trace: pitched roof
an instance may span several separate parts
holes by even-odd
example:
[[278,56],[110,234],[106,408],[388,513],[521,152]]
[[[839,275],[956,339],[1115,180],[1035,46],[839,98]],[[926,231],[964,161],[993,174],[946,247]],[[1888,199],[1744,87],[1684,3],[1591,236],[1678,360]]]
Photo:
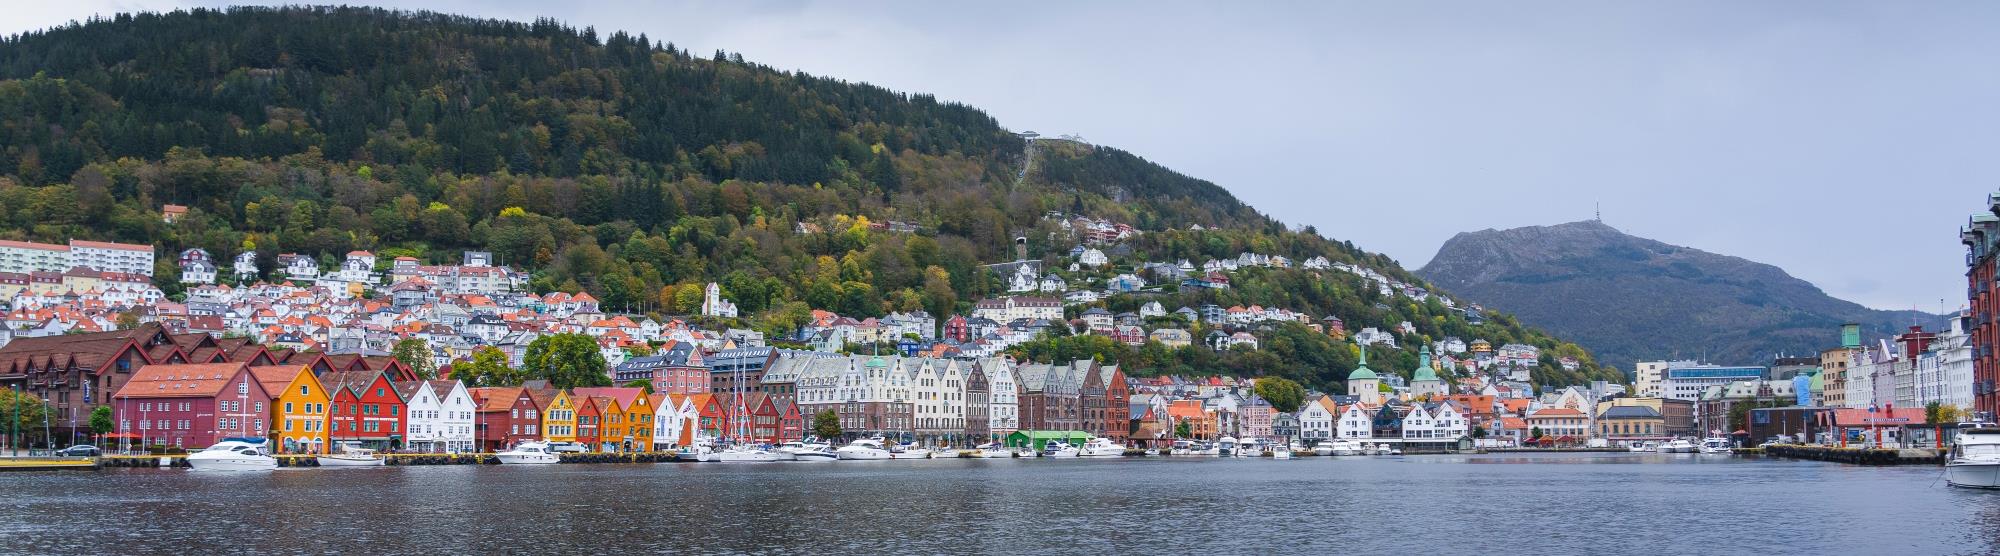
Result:
[[267,393],[281,391],[297,379],[299,374],[308,371],[304,366],[284,365],[276,365],[272,366],[257,366],[247,367]]
[[113,398],[194,397],[215,397],[246,367],[240,363],[212,363],[208,364],[155,365],[145,366],[135,373],[117,393]]

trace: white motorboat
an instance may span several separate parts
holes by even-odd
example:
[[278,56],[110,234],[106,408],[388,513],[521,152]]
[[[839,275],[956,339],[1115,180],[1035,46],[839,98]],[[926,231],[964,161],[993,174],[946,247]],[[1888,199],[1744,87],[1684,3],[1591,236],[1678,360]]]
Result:
[[1945,468],[1945,477],[1948,484],[1959,487],[1992,489],[2000,487],[2000,428],[1982,428],[1961,429],[1953,442]]
[[929,459],[933,457],[933,451],[918,444],[911,443],[892,446],[889,449],[890,459]]
[[1014,457],[1014,453],[1005,447],[995,443],[982,444],[969,452],[973,458],[993,459]]
[[715,453],[713,461],[728,463],[759,463],[780,461],[782,457],[776,452],[753,445],[735,445]]
[[1727,439],[1719,437],[1710,437],[1702,440],[1699,449],[1700,453],[1707,454],[1727,454],[1731,452],[1730,442]]
[[845,446],[836,449],[837,460],[884,460],[891,459],[891,453],[884,448],[881,440],[876,438],[868,438],[866,439],[858,439]]
[[703,462],[712,461],[714,451],[712,447],[704,444],[697,444],[679,448],[675,453],[674,460],[682,462]]
[[1643,441],[1632,443],[1628,450],[1629,452],[1638,453],[1648,453],[1655,452],[1657,447],[1654,443]]
[[494,457],[502,464],[551,464],[560,463],[560,458],[548,443],[537,441],[529,441],[520,444],[509,450],[495,453]]
[[1107,438],[1095,437],[1078,449],[1078,457],[1116,457],[1123,456],[1125,452],[1125,447]]
[[1143,456],[1156,456],[1160,455],[1160,450],[1153,448],[1149,448],[1143,451]]
[[1662,444],[1658,447],[1658,452],[1663,453],[1696,453],[1699,449],[1694,443],[1684,439],[1675,439],[1666,443]]
[[386,458],[378,454],[373,450],[361,447],[351,443],[341,445],[337,452],[321,455],[315,458],[320,467],[351,467],[382,466],[386,464]]
[[1334,455],[1335,447],[1334,443],[1327,441],[1319,441],[1312,446],[1311,451],[1317,456],[1330,456]]
[[1238,442],[1236,438],[1228,436],[1224,436],[1217,440],[1215,447],[1216,451],[1216,455],[1226,457],[1235,456],[1238,449]]
[[1377,443],[1373,449],[1373,455],[1391,455],[1395,453],[1395,450],[1385,443]]
[[266,438],[230,437],[223,440],[201,451],[190,455],[186,458],[190,468],[197,470],[268,470],[277,469],[278,459],[268,454]]
[[1362,455],[1366,445],[1349,440],[1335,440],[1332,444],[1332,456],[1351,456]]
[[803,442],[788,442],[780,446],[777,450],[780,454],[780,459],[787,461],[834,461],[837,457],[832,447],[815,439],[809,439]]
[[1046,443],[1043,451],[1041,457],[1070,458],[1078,457],[1080,450],[1066,442],[1057,441]]
[[1293,459],[1293,452],[1289,446],[1280,446],[1275,448],[1271,451],[1271,455],[1274,459],[1285,460]]

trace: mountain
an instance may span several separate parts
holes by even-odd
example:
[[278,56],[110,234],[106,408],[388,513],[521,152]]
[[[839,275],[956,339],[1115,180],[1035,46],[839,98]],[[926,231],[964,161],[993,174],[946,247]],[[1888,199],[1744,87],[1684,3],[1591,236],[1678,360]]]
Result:
[[1847,322],[1861,323],[1868,335],[1887,336],[1917,321],[1934,327],[1943,318],[1921,312],[1873,310],[1832,296],[1774,266],[1629,235],[1595,220],[1556,225],[1461,233],[1448,240],[1418,274],[1438,285],[1489,307],[1514,313],[1523,321],[1585,344],[1606,363],[1630,370],[1632,361],[1683,358],[1738,364],[1769,364],[1774,354],[1811,355],[1837,342],[1837,326]]
[[[540,20],[528,23],[367,8],[243,7],[119,15],[0,39],[0,239],[57,241],[73,237],[158,245],[164,254],[201,247],[220,260],[254,252],[261,279],[281,279],[276,257],[290,252],[315,257],[327,268],[352,249],[437,263],[456,261],[461,250],[491,251],[499,262],[529,270],[536,292],[589,290],[609,310],[684,316],[701,305],[703,284],[716,281],[745,317],[701,324],[757,328],[775,337],[795,331],[819,308],[862,319],[901,310],[965,315],[977,299],[1007,293],[1005,281],[985,265],[1015,260],[1018,236],[1030,257],[1072,284],[1099,286],[1145,262],[1234,258],[1245,252],[1356,265],[1398,282],[1423,283],[1386,257],[1274,221],[1210,182],[1181,174],[1113,147],[1017,134],[978,109],[918,94],[762,66],[726,52],[698,56],[667,41]],[[1385,295],[1356,273],[1256,268],[1232,273],[1230,289],[1187,288],[1170,279],[1157,295],[1115,296],[1095,304],[1122,312],[1154,299],[1168,307],[1256,305],[1341,317],[1354,329],[1413,323],[1400,351],[1377,347],[1376,359],[1407,375],[1425,338],[1453,335],[1532,344],[1585,362],[1574,372],[1545,361],[1536,380],[1553,385],[1609,377],[1576,345],[1500,317],[1475,326],[1437,302]],[[1262,331],[1264,350],[1219,352],[1067,340],[1064,349],[1126,363],[1129,372],[1277,374],[1329,389],[1355,365],[1354,346],[1289,324]],[[1131,227],[1141,234],[1106,247],[1111,265],[1067,271],[1077,217]],[[155,282],[172,295],[180,291],[173,257],[161,257]],[[171,224],[159,217],[167,203],[190,208]]]

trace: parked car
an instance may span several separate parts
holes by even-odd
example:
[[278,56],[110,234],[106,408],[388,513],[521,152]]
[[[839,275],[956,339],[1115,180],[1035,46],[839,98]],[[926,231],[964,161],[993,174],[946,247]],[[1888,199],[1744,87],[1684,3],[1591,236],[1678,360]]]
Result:
[[101,455],[101,451],[96,446],[90,445],[75,445],[57,452],[56,455],[64,457],[97,457]]

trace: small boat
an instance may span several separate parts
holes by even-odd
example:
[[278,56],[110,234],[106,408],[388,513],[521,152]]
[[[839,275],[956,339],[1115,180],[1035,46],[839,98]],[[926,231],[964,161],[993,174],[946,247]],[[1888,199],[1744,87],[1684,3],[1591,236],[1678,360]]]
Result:
[[1396,453],[1387,443],[1377,443],[1373,449],[1373,455],[1392,455]]
[[782,457],[776,452],[753,445],[735,445],[721,451],[714,453],[713,461],[729,463],[759,463],[780,461]]
[[1638,453],[1648,453],[1655,452],[1657,447],[1653,442],[1640,441],[1632,444],[1628,449],[1629,452]]
[[1695,444],[1685,439],[1675,439],[1659,446],[1658,451],[1661,453],[1696,453],[1699,449]]
[[1953,442],[1945,468],[1945,477],[1948,484],[1960,487],[1989,489],[2000,488],[2000,428],[1979,427],[1960,430]]
[[1095,437],[1078,449],[1078,457],[1116,457],[1123,456],[1125,452],[1125,447],[1107,438]]
[[1285,460],[1293,459],[1293,452],[1289,446],[1280,446],[1275,448],[1271,451],[1271,455],[1274,459]]
[[315,458],[320,467],[348,467],[381,466],[386,465],[386,459],[372,450],[350,443],[346,443],[341,446],[338,452],[321,455]]
[[1066,458],[1071,458],[1078,457],[1080,449],[1065,442],[1058,441],[1046,443],[1041,457]]
[[891,459],[891,453],[883,447],[881,439],[877,438],[856,439],[848,445],[836,449],[837,460],[882,460]]
[[1143,451],[1143,456],[1156,456],[1160,455],[1160,450],[1153,448],[1149,448]]
[[787,442],[776,450],[782,454],[781,459],[789,461],[831,461],[836,460],[837,456],[832,447],[814,438],[803,442]]
[[696,444],[679,448],[675,453],[674,460],[681,462],[702,462],[711,461],[713,457],[713,448],[705,444]]
[[1228,436],[1223,436],[1215,443],[1216,455],[1227,457],[1235,456],[1238,449],[1238,442],[1236,438]]
[[537,441],[529,441],[517,445],[511,450],[495,453],[494,457],[502,464],[554,464],[560,462],[560,457],[553,451],[548,443]]
[[1014,454],[1006,448],[996,443],[983,444],[968,452],[974,458],[994,459],[1001,458],[1011,458]]
[[1403,451],[1399,448],[1391,448],[1387,454],[1392,455],[1398,456],[1403,455]]
[[1355,456],[1364,454],[1365,446],[1366,445],[1349,440],[1337,440],[1332,443],[1332,456]]
[[1261,439],[1246,439],[1239,442],[1235,455],[1238,457],[1261,457],[1266,451],[1265,442]]
[[1704,438],[1699,447],[1700,453],[1707,454],[1727,454],[1731,452],[1730,444],[1727,439],[1719,437]]
[[277,459],[268,453],[266,438],[230,437],[186,457],[189,467],[195,470],[269,470],[276,469],[278,465]]
[[933,451],[914,443],[894,445],[889,448],[890,459],[930,459],[933,455]]
[[1334,455],[1335,447],[1334,443],[1327,441],[1319,441],[1313,445],[1311,451],[1317,456],[1330,456]]

